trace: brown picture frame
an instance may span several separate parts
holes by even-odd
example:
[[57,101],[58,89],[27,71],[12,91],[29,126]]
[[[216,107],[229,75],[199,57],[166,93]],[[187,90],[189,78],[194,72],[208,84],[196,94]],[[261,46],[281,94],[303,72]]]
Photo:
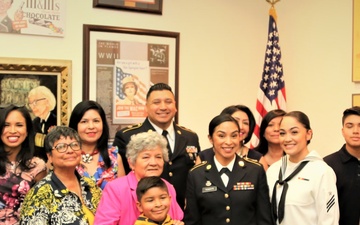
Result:
[[[117,98],[113,90],[114,86],[114,77],[109,73],[114,73],[115,64],[114,61],[119,60],[137,60],[139,54],[144,60],[144,55],[149,64],[150,72],[148,85],[144,93],[146,93],[151,84],[159,82],[167,83],[171,86],[174,93],[177,107],[178,109],[179,102],[178,98],[179,94],[179,57],[180,33],[174,32],[153,30],[132,28],[108,26],[84,24],[83,29],[83,100],[91,99],[96,101],[104,108],[110,128],[110,136],[113,137],[118,130],[128,125],[143,122],[146,116],[130,120],[125,119],[117,122],[114,115],[115,107],[114,99]],[[99,53],[99,42],[117,43],[119,52],[115,53],[113,61],[107,64],[97,62]],[[166,54],[167,64],[163,68],[158,65],[153,65],[149,57],[151,57],[150,49],[152,45],[159,46],[168,46],[168,50]],[[167,82],[157,78],[161,77],[164,70],[166,70]],[[141,43],[142,48],[135,47],[137,43]],[[174,118],[177,123],[178,117],[178,112]],[[143,45],[147,46],[144,51]]]
[[105,8],[122,10],[126,10],[136,12],[146,13],[157,14],[162,15],[162,10],[163,0],[130,0],[132,1],[126,0],[93,0],[93,7],[96,8]]
[[[39,84],[46,86],[54,92],[56,97],[56,103],[57,125],[63,125],[67,126],[71,112],[71,78],[72,64],[70,60],[54,60],[42,59],[20,58],[10,58],[0,57],[0,80],[4,78],[4,76],[11,76],[15,77],[18,76],[23,78],[30,77],[39,77],[39,81],[50,80],[45,78],[54,78],[56,83],[55,88],[52,86],[48,86],[49,82],[44,82],[44,84]],[[17,101],[9,104],[22,105],[27,104],[27,99],[21,99],[21,101]],[[4,105],[1,101],[0,99],[0,104]]]

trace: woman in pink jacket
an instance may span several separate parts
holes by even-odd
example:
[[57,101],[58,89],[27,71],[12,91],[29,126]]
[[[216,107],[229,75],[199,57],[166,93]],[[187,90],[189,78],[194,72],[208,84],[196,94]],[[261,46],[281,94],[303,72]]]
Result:
[[[167,141],[163,136],[153,131],[141,133],[132,136],[127,148],[126,157],[128,158],[129,164],[132,170],[127,176],[118,178],[108,183],[105,188],[95,216],[95,225],[129,225],[134,224],[140,213],[136,205],[137,200],[136,189],[138,182],[141,178],[151,176],[160,176],[163,170],[164,161],[168,161]],[[176,201],[176,193],[174,188],[169,182],[165,181],[171,197],[171,204],[169,214],[174,221],[176,225],[182,224],[183,212]]]

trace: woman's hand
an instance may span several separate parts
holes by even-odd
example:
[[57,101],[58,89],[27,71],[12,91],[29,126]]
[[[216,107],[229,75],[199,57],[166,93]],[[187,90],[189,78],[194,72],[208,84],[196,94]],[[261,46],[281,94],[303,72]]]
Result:
[[184,222],[177,220],[173,220],[174,224],[173,222],[173,225],[184,225]]

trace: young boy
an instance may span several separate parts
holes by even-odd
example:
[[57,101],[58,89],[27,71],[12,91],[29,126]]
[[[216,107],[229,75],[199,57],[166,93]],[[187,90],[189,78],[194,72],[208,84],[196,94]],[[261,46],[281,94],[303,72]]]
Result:
[[151,225],[155,224],[162,225],[170,225],[175,224],[168,214],[170,203],[171,196],[169,196],[168,190],[166,185],[163,180],[159,177],[152,176],[154,177],[146,177],[141,179],[138,183],[136,191],[137,197],[138,199],[137,206],[141,214],[136,221],[134,225]]

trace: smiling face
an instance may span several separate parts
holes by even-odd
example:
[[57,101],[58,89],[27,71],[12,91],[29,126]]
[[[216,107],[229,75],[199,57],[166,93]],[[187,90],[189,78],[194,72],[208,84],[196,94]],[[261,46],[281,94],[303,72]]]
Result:
[[244,112],[239,110],[239,111],[234,112],[231,116],[238,122],[240,129],[240,141],[242,141],[248,136],[250,127],[250,124],[248,115]]
[[92,144],[97,143],[101,136],[103,131],[103,123],[102,119],[100,115],[97,110],[91,109],[87,111],[86,111],[81,119],[78,124],[77,129],[79,135],[81,139],[83,144]]
[[152,122],[157,126],[163,129],[167,129],[170,125],[177,111],[174,96],[170,91],[166,90],[163,90],[159,91],[153,91],[149,96],[146,103],[146,107],[148,115],[149,120]]
[[129,159],[129,164],[132,169],[134,172],[137,179],[139,180],[144,177],[155,176],[160,176],[163,170],[164,162],[163,154],[162,150],[160,146],[156,146],[154,149],[146,150],[146,149],[142,151],[138,154],[136,158],[135,163],[132,163]]
[[280,139],[280,144],[283,149],[289,156],[289,161],[296,163],[304,159],[309,152],[307,146],[308,141],[312,138],[312,130],[307,130],[302,123],[299,122],[296,118],[288,116],[284,116],[282,120],[280,126],[280,134],[279,141]]
[[279,132],[280,124],[282,117],[275,117],[269,122],[265,130],[264,135],[265,139],[267,140],[269,144],[279,144]]
[[157,222],[161,222],[165,220],[170,207],[171,199],[166,189],[159,187],[154,187],[147,190],[142,197],[140,202],[137,203],[137,204],[139,211],[143,213],[146,217],[152,220]]
[[225,121],[218,125],[215,129],[212,135],[213,136],[209,136],[210,143],[214,146],[213,147],[215,154],[216,159],[220,162],[221,165],[226,166],[235,157],[235,153],[239,150],[240,142],[240,137],[238,127],[235,122],[229,121]]
[[[65,152],[59,152],[55,149],[51,149],[51,154],[49,153],[47,154],[49,162],[53,163],[54,171],[59,168],[71,169],[75,169],[76,166],[80,164],[81,156],[81,149],[75,151],[69,146],[67,146],[67,148]],[[61,143],[70,144],[70,143],[77,142],[76,139],[68,137],[64,138],[66,137],[61,136],[59,140],[55,141],[52,147],[54,147]]]
[[27,130],[26,121],[23,115],[19,111],[15,110],[13,110],[7,115],[1,137],[1,139],[4,145],[5,151],[9,152],[12,151],[20,151],[22,143],[23,143],[27,136]]

